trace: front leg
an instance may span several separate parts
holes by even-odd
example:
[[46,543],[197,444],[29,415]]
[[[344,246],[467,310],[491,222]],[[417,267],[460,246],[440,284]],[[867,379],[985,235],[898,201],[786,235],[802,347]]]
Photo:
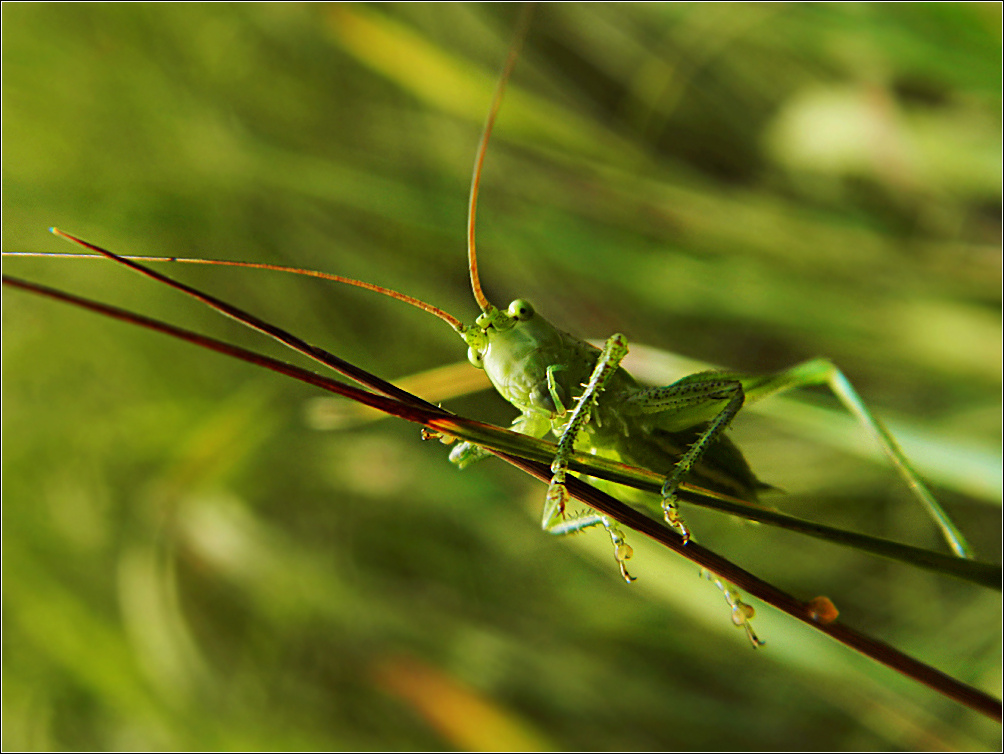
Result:
[[595,525],[601,525],[610,537],[614,550],[614,556],[623,578],[630,583],[634,578],[628,573],[625,563],[632,555],[632,549],[626,542],[622,531],[611,518],[595,513],[586,513],[566,520],[565,511],[569,496],[565,485],[568,463],[574,451],[574,445],[579,432],[588,421],[598,396],[628,351],[626,339],[623,335],[615,334],[608,339],[582,395],[577,400],[571,417],[563,430],[551,468],[553,476],[546,496],[541,528],[550,533],[559,535],[570,534]]
[[599,394],[605,387],[609,379],[628,352],[626,337],[620,334],[615,334],[608,339],[582,395],[577,400],[571,417],[563,430],[551,468],[553,476],[546,496],[544,517],[545,525],[550,517],[563,515],[569,497],[564,483],[570,458],[574,451],[574,445],[579,432],[588,421],[593,407]]

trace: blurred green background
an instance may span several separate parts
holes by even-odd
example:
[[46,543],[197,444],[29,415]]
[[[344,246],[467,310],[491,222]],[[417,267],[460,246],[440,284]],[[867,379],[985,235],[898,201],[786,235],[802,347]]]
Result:
[[[207,352],[12,290],[3,295],[3,745],[5,749],[1000,749],[1000,727],[762,607],[755,624],[768,645],[753,653],[716,590],[688,563],[633,537],[635,585],[624,586],[602,532],[557,540],[538,531],[543,487],[494,460],[458,473],[438,443],[420,443],[417,428],[394,421],[319,432],[315,390]],[[999,562],[1001,545],[1000,8],[999,4],[549,5],[538,7],[489,151],[480,208],[481,274],[496,305],[522,295],[556,323],[589,338],[613,333],[692,359],[759,372],[822,354],[834,359],[897,434],[984,559]],[[51,224],[122,253],[205,256],[285,263],[352,275],[414,294],[469,320],[475,315],[463,261],[466,194],[475,146],[519,8],[506,5],[283,5],[3,4],[3,250],[72,251],[45,231]],[[778,531],[688,509],[696,539],[803,599],[827,594],[848,622],[978,687],[1001,693],[1001,599],[998,593]],[[177,268],[170,270],[389,379],[463,360],[464,348],[447,326],[395,302],[353,289],[267,273]],[[792,514],[941,550],[933,526],[888,467],[833,447],[840,426],[804,427],[750,412],[732,430],[760,477],[786,491],[769,501]],[[3,269],[275,353],[280,349],[170,291],[102,262],[4,259]],[[446,404],[463,414],[507,425],[514,411],[484,392]]]

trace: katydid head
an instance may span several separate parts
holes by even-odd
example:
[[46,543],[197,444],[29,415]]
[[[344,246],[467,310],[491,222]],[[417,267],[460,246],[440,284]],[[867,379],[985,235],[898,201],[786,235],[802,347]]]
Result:
[[[548,320],[536,313],[532,305],[524,299],[515,299],[505,311],[491,307],[477,318],[475,326],[462,331],[462,335],[468,344],[468,358],[473,365],[484,370],[497,391],[507,400],[525,413],[560,414],[562,409],[558,402],[569,398],[567,389],[554,382],[553,365],[563,364],[569,353],[568,347],[570,336],[554,327]],[[574,374],[574,380],[579,381],[586,378],[576,369],[567,376]]]
[[461,334],[468,346],[468,359],[477,368],[485,368],[485,357],[496,336],[512,329],[520,322],[529,320],[533,315],[533,307],[523,299],[516,299],[507,310],[501,310],[486,302],[481,315],[478,316],[473,327],[465,328]]
[[535,319],[542,321],[535,313],[533,306],[523,298],[512,301],[506,310],[500,310],[488,303],[476,320],[474,327],[464,329],[461,333],[469,347],[468,357],[472,364],[479,368],[484,368],[485,355],[493,343],[499,344],[505,337],[501,335]]

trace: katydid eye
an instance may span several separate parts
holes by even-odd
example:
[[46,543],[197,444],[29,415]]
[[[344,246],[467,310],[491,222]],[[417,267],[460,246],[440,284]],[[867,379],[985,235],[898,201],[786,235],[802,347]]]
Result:
[[468,359],[472,365],[480,369],[484,369],[484,357],[482,352],[474,348],[468,348]]
[[508,313],[510,317],[522,321],[529,320],[534,314],[534,310],[532,306],[528,301],[521,299],[516,299],[508,306]]

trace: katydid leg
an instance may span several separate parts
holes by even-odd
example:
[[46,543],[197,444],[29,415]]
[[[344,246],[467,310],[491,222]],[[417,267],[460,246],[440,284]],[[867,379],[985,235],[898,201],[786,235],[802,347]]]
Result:
[[702,568],[701,573],[717,587],[723,594],[732,612],[732,621],[736,626],[744,629],[753,647],[763,646],[764,642],[757,636],[750,623],[755,615],[755,611],[753,607],[742,601],[740,592],[732,585],[722,581],[716,574]]
[[614,557],[623,578],[629,583],[635,580],[626,569],[626,561],[632,557],[634,551],[627,543],[623,532],[614,520],[607,516],[589,511],[569,516],[558,510],[553,499],[549,497],[546,502],[542,522],[542,530],[558,536],[573,534],[594,526],[602,526],[610,538],[614,549]]
[[[629,582],[635,580],[627,571],[625,563],[632,555],[632,549],[626,542],[623,533],[613,520],[605,516],[588,513],[565,520],[565,509],[569,496],[564,484],[569,460],[574,450],[574,445],[580,431],[587,422],[598,397],[628,351],[626,338],[620,334],[615,334],[608,339],[582,395],[577,400],[571,416],[562,433],[551,469],[553,476],[546,495],[542,524],[544,530],[557,535],[569,534],[596,525],[602,525],[611,539],[615,558],[623,578]],[[554,375],[549,369],[548,376],[550,385]]]
[[720,436],[744,404],[745,394],[742,383],[731,374],[708,372],[689,376],[669,386],[641,391],[625,401],[631,411],[642,414],[661,414],[690,423],[695,423],[689,417],[712,412],[724,402],[723,406],[709,417],[706,428],[675,465],[666,478],[661,491],[663,512],[666,522],[680,533],[686,543],[689,539],[689,532],[679,513],[676,493],[686,476],[714,440]]
[[626,339],[623,335],[615,334],[608,339],[582,395],[577,400],[571,416],[562,433],[551,469],[553,476],[546,496],[545,511],[552,509],[559,515],[563,514],[569,496],[564,483],[570,458],[574,451],[574,445],[579,433],[588,421],[597,399],[612,375],[628,352]]
[[869,431],[891,460],[894,467],[912,492],[927,510],[940,529],[948,545],[958,557],[971,558],[972,552],[965,538],[935,498],[905,455],[896,440],[880,421],[869,410],[844,374],[829,360],[820,358],[804,362],[778,373],[761,376],[744,376],[740,378],[749,401],[758,400],[768,395],[797,388],[816,385],[827,386],[850,413]]

